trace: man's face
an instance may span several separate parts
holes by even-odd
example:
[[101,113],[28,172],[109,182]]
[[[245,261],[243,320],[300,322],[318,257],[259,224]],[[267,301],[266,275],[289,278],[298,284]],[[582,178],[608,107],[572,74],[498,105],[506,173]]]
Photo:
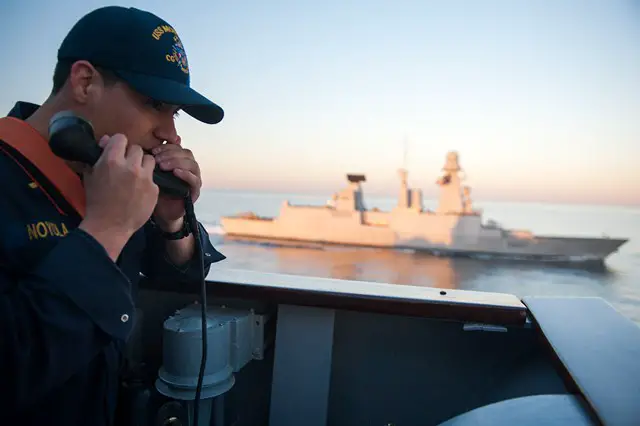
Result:
[[94,123],[97,133],[95,137],[100,138],[103,134],[112,135],[116,133],[122,133],[126,135],[130,143],[139,145],[147,151],[166,142],[171,143],[177,143],[177,134],[174,121],[178,108],[174,106],[158,102],[134,91],[125,82],[118,82],[104,88],[102,95],[93,108],[94,112]]
[[178,107],[158,102],[135,91],[123,81],[107,82],[100,73],[90,64],[84,61],[79,61],[71,68],[70,83],[67,90],[74,102],[84,115],[91,121],[95,131],[95,135],[98,140],[104,135],[112,136],[118,132],[126,135],[130,143],[139,145],[145,150],[149,151],[155,147],[164,143],[178,143],[179,139],[176,131],[174,120]]

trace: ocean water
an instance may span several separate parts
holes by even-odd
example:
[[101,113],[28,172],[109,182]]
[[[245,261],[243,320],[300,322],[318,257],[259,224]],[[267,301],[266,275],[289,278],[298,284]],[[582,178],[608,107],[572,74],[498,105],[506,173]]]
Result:
[[[216,268],[246,269],[260,271],[443,288],[510,293],[520,297],[531,295],[596,296],[604,298],[623,314],[640,325],[640,207],[492,202],[475,201],[474,206],[483,210],[484,220],[493,219],[504,227],[530,230],[538,234],[574,236],[603,236],[629,238],[628,242],[608,258],[604,269],[597,270],[544,264],[455,258],[444,258],[415,252],[365,248],[327,247],[315,244],[286,244],[238,240],[225,237],[219,223],[220,217],[250,211],[262,216],[276,216],[284,199],[294,204],[325,204],[330,194],[325,197],[312,195],[255,193],[205,190],[196,204],[196,213],[207,228],[217,249],[227,256],[226,260],[215,265]],[[366,207],[390,210],[397,201],[393,198],[366,196]],[[425,200],[425,208],[435,208],[435,201]]]

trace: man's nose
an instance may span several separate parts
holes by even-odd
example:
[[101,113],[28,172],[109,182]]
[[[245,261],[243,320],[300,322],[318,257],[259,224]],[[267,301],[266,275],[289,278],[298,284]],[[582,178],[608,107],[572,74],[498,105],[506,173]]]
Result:
[[168,143],[176,144],[181,145],[181,139],[177,133],[177,130],[172,116],[167,119],[163,117],[161,122],[154,133],[157,138]]

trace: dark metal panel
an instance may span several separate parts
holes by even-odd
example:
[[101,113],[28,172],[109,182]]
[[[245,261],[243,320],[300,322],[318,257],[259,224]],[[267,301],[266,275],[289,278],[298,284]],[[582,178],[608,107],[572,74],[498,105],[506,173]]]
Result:
[[270,424],[281,426],[327,426],[327,419],[332,361],[334,322],[334,310],[296,306],[280,305],[278,311],[278,319],[276,337],[276,344],[271,397]]

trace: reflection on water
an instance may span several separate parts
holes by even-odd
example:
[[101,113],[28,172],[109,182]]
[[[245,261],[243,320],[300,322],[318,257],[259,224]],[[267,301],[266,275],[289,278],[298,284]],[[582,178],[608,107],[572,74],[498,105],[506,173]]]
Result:
[[454,263],[458,260],[428,256],[423,256],[401,251],[355,248],[298,243],[283,243],[272,241],[225,237],[225,253],[240,247],[265,257],[268,248],[269,257],[273,259],[272,271],[290,274],[314,276],[353,280],[401,284],[452,289],[459,288],[460,280]]
[[[544,273],[549,281],[551,273],[555,284],[567,283],[567,279],[578,280],[582,284],[589,281],[606,283],[608,277],[616,275],[606,267],[592,268],[574,268],[557,265],[522,261],[518,262],[502,260],[480,260],[458,257],[452,258],[435,256],[425,253],[408,250],[396,250],[337,246],[308,243],[291,243],[260,239],[229,237],[224,237],[225,252],[242,250],[244,257],[251,253],[269,257],[270,270],[288,274],[303,275],[353,280],[380,282],[451,289],[476,289],[474,284],[476,280],[489,276],[493,279],[502,274],[511,278],[522,277],[536,277]],[[514,286],[502,289],[512,293]]]

